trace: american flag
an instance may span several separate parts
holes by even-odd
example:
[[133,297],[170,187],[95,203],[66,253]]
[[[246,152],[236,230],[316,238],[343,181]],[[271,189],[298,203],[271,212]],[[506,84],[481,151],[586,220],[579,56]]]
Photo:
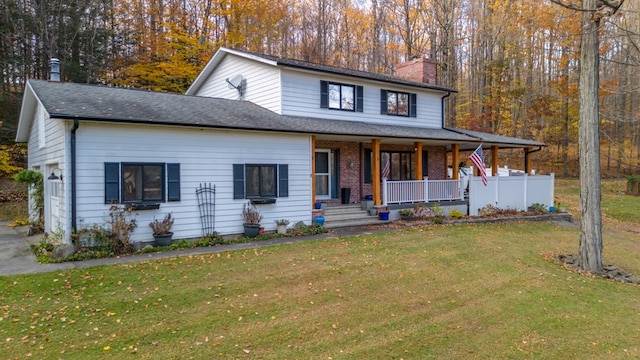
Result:
[[482,144],[478,146],[478,147],[469,157],[468,159],[478,168],[482,179],[483,185],[486,186],[487,184],[487,176],[485,167],[484,162],[484,158],[482,148]]
[[387,153],[383,153],[383,159],[384,163],[382,173],[382,178],[384,179],[388,179],[390,174],[390,161],[389,156]]

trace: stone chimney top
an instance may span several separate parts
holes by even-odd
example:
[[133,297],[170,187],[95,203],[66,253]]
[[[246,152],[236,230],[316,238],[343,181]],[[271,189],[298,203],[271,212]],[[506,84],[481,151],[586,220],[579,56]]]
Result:
[[406,62],[397,64],[396,67],[395,76],[408,80],[417,82],[421,82],[432,85],[436,85],[436,78],[437,64],[435,60],[422,57],[418,58],[415,58]]
[[50,79],[48,79],[52,82],[60,82],[60,63],[59,59],[55,58],[51,58],[50,61]]

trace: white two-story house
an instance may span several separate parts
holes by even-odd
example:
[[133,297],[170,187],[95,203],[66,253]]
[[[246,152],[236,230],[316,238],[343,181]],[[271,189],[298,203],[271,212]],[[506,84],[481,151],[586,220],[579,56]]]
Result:
[[[499,148],[522,148],[526,157],[545,145],[539,142],[444,127],[444,103],[454,90],[435,85],[435,64],[423,58],[400,65],[395,77],[222,48],[214,56],[184,95],[91,85],[29,80],[26,86],[16,140],[29,143],[29,168],[44,173],[45,181],[45,226],[47,231],[61,231],[67,234],[83,226],[104,223],[111,203],[134,206],[139,226],[133,234],[133,241],[148,241],[152,230],[145,224],[170,212],[175,219],[174,238],[195,238],[212,229],[203,227],[203,216],[213,221],[213,230],[222,235],[242,233],[242,208],[249,200],[256,204],[263,216],[262,224],[267,231],[275,229],[275,219],[311,224],[314,201],[337,205],[358,202],[368,196],[378,205],[402,202],[389,200],[392,194],[387,182],[447,180],[447,165],[454,168],[454,181],[459,160],[458,151],[475,149],[479,144],[492,153],[495,162]],[[215,187],[215,195],[203,204],[196,192],[204,186]],[[429,201],[425,194],[418,192],[419,200]]]

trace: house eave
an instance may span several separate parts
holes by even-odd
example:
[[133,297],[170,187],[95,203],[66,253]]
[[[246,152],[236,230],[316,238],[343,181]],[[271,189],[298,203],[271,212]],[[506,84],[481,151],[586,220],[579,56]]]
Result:
[[241,57],[273,66],[277,66],[276,62],[254,55],[223,47],[221,47],[216,52],[190,86],[185,93],[185,95],[195,95],[206,82],[206,81],[223,59],[229,54],[235,55]]
[[30,129],[32,125],[38,101],[29,81],[27,81],[25,87],[24,92],[16,134],[15,142],[24,143],[28,142]]

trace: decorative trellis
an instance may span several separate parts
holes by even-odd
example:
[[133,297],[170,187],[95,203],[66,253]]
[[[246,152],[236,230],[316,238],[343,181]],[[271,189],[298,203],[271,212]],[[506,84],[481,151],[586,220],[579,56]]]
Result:
[[196,191],[196,195],[198,200],[198,204],[202,229],[202,235],[205,236],[215,233],[215,185],[208,184],[200,184]]

